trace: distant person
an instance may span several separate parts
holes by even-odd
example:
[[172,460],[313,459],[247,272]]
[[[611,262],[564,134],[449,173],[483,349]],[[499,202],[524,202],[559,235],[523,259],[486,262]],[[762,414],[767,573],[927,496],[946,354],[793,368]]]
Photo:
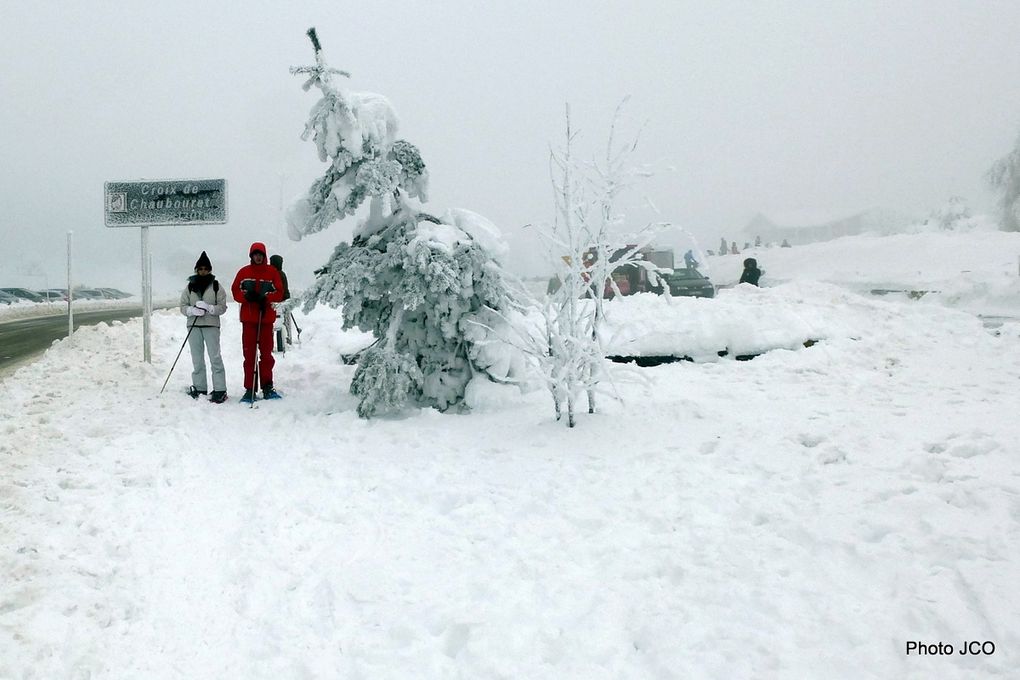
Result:
[[194,271],[180,297],[180,311],[187,317],[189,329],[188,340],[193,361],[192,384],[187,393],[194,399],[207,394],[208,386],[204,356],[208,354],[212,380],[212,391],[208,401],[219,404],[227,400],[225,369],[221,354],[220,333],[220,316],[226,311],[227,303],[226,293],[212,273],[212,265],[204,250],[196,262]]
[[792,247],[788,240],[784,238],[780,246],[780,247],[784,248],[788,248]]
[[731,254],[739,254],[739,252],[736,241],[732,241],[730,250]]
[[722,237],[720,243],[719,251],[719,255],[726,255],[729,249],[725,237]]
[[[283,262],[283,258],[280,254],[275,254],[270,257],[270,264],[278,271],[282,281],[283,291],[283,302],[291,298],[287,274],[282,270]],[[286,344],[292,344],[291,316],[291,312],[286,312],[283,316],[283,323],[285,334]]]
[[759,286],[759,279],[762,274],[761,270],[757,267],[757,263],[755,258],[746,258],[743,263],[744,268],[740,278],[739,283],[749,283],[755,286]]
[[611,284],[608,280],[604,293],[604,297],[610,299],[615,296],[615,289],[619,290],[621,296],[626,296],[630,295],[632,291],[630,279],[626,274],[620,273],[614,273],[611,277]]
[[231,287],[234,300],[240,303],[240,320],[242,324],[242,343],[245,392],[241,403],[252,403],[255,399],[255,393],[259,386],[256,381],[256,358],[258,367],[258,377],[265,399],[278,399],[282,396],[274,389],[273,372],[275,361],[272,353],[273,345],[273,327],[277,314],[271,303],[280,302],[283,298],[283,284],[278,271],[266,262],[266,249],[263,243],[254,242],[249,249],[250,263],[238,271]]
[[698,262],[696,260],[692,249],[689,249],[684,255],[684,261],[686,268],[690,269],[694,269],[698,266]]
[[556,275],[549,278],[547,284],[546,295],[552,295],[559,291],[562,286],[562,282],[559,276]]
[[755,247],[761,247],[762,245],[762,240],[760,236],[761,235],[759,235],[755,237],[755,241],[754,243]]

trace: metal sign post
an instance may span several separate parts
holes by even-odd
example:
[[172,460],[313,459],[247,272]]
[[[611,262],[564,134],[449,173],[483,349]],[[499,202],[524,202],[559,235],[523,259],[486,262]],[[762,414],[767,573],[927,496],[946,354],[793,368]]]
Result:
[[145,363],[151,363],[151,340],[152,284],[148,226],[180,226],[206,224],[223,224],[227,222],[227,204],[226,179],[185,179],[181,180],[147,180],[104,183],[106,227],[141,227],[141,254],[143,329],[143,355]]
[[72,303],[73,295],[72,272],[72,231],[67,231],[67,291],[68,319],[68,337],[70,341],[73,334],[73,310]]
[[141,235],[141,273],[142,277],[141,288],[143,319],[143,358],[146,363],[151,363],[151,278],[149,248],[149,226],[142,226],[140,231]]

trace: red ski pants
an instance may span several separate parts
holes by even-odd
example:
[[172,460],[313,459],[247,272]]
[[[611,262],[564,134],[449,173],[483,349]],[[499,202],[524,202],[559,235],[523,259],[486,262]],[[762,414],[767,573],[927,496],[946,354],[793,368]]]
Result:
[[263,321],[259,329],[259,324],[246,322],[242,324],[242,346],[243,352],[244,386],[245,390],[258,389],[254,384],[254,372],[256,360],[256,343],[258,347],[258,360],[259,382],[261,387],[273,384],[273,369],[275,362],[273,355],[273,324]]

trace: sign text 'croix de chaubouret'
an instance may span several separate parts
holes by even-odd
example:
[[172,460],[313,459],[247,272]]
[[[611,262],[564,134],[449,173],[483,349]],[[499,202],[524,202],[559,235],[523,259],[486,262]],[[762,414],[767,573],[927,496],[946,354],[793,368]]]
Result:
[[105,223],[107,227],[117,227],[204,224],[221,224],[227,221],[226,181],[222,179],[197,179],[193,180],[171,180],[105,182]]

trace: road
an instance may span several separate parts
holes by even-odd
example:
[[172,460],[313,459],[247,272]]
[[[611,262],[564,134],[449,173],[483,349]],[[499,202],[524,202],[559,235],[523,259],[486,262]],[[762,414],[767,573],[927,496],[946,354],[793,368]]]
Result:
[[[26,318],[0,323],[0,374],[5,374],[29,361],[46,350],[54,340],[67,336],[68,324],[66,315],[49,316]],[[88,325],[117,320],[125,320],[142,315],[141,307],[93,311],[74,312],[74,325],[75,329],[83,325]]]

